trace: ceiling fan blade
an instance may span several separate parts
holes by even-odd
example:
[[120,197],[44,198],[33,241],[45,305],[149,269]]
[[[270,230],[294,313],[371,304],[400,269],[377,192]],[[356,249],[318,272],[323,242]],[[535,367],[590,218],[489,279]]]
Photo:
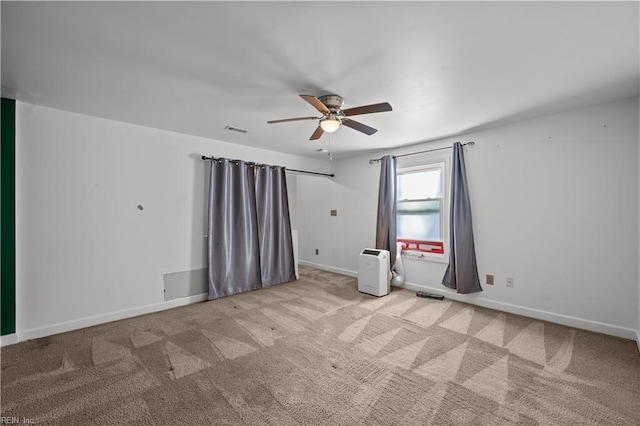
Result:
[[310,138],[310,140],[316,140],[320,138],[323,135],[324,131],[319,125]]
[[372,135],[377,132],[377,129],[368,126],[356,121],[349,119],[344,118],[343,120],[342,118],[342,124],[355,130],[359,131],[368,135]]
[[271,124],[285,122],[297,121],[308,120],[316,120],[323,117],[318,117],[310,116],[308,117],[301,117],[297,118],[283,119],[267,121],[268,124]]
[[300,97],[301,97],[309,103],[320,112],[323,113],[329,113],[330,111],[317,97],[310,95],[302,95],[301,93]]
[[342,111],[345,116],[352,116],[366,114],[382,112],[392,111],[392,108],[390,104],[386,102],[381,103],[364,106],[349,108]]

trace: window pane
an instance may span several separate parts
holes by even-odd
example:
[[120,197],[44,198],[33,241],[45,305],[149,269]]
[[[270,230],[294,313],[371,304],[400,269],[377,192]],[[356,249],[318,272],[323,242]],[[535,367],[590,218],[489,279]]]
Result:
[[398,175],[398,200],[415,199],[442,198],[441,190],[442,186],[441,179],[441,169],[433,169],[424,171],[403,173]]
[[442,241],[440,233],[440,211],[423,214],[403,214],[399,213],[397,217],[397,237],[401,239],[423,240],[432,241]]

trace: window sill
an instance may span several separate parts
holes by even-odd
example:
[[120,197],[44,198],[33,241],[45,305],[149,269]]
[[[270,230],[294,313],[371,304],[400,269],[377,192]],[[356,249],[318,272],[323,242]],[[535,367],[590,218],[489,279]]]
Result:
[[448,257],[443,254],[433,254],[424,252],[407,250],[403,250],[401,255],[403,259],[408,259],[412,260],[432,262],[445,264],[449,263]]

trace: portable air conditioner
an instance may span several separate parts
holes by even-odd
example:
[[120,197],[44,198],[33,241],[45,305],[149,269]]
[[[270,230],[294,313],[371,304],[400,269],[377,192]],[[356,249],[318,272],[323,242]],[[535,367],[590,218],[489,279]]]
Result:
[[375,296],[384,296],[388,294],[390,290],[390,265],[389,252],[385,250],[371,249],[364,249],[359,256],[358,265],[358,291]]

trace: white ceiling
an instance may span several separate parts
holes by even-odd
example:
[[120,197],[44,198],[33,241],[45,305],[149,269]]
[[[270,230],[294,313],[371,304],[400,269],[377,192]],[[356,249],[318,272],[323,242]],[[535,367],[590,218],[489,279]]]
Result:
[[[317,158],[321,158],[315,149],[331,147],[336,158],[446,137],[477,129],[584,106],[639,95],[639,2],[150,2],[38,2],[2,2],[2,95],[35,104],[214,139]],[[359,121],[380,130],[369,137],[345,127],[316,141],[308,141],[317,124],[314,120],[268,125],[266,120],[315,115],[316,111],[297,94],[323,95],[331,92],[345,97],[345,108],[388,101],[394,111],[355,117]],[[228,125],[249,130],[245,135],[223,129]]]

